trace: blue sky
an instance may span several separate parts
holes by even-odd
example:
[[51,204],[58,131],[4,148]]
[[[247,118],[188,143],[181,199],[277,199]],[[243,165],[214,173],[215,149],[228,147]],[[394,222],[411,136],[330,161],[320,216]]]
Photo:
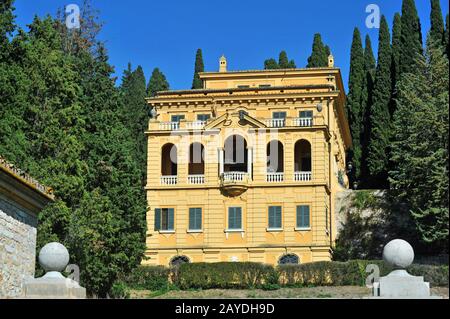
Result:
[[[325,0],[287,0],[283,1],[247,0],[200,0],[184,1],[167,0],[163,1],[143,0],[112,1],[102,0],[92,0],[93,6],[100,10],[100,20],[104,22],[104,27],[99,37],[106,42],[111,64],[115,66],[116,74],[120,78],[129,61],[135,67],[141,64],[148,80],[154,67],[158,67],[164,72],[173,90],[191,88],[196,48],[202,48],[206,71],[217,71],[219,57],[224,53],[228,60],[228,68],[232,70],[262,69],[264,60],[271,57],[277,58],[280,50],[286,50],[290,59],[294,59],[298,67],[304,67],[310,54],[314,33],[320,32],[325,43],[330,46],[335,57],[335,64],[342,69],[345,84],[348,78],[350,49],[353,30],[356,25],[364,36],[369,33],[376,55],[378,34],[378,29],[368,29],[365,25],[367,4],[377,4],[388,20],[391,28],[394,14],[401,11],[401,0],[345,0],[341,1]],[[24,28],[31,22],[34,16],[54,15],[58,8],[72,3],[81,5],[83,0],[15,0],[17,23]],[[422,25],[424,37],[429,28],[430,0],[415,0]],[[444,15],[448,13],[448,1],[441,0],[441,5]]]

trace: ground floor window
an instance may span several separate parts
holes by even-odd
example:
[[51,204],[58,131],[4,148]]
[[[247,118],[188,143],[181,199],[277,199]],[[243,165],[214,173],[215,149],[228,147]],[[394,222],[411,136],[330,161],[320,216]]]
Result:
[[175,267],[179,266],[184,263],[188,263],[190,262],[188,257],[184,256],[176,256],[172,258],[170,262],[170,266]]
[[310,206],[306,205],[301,205],[297,206],[297,228],[310,228]]
[[155,211],[155,230],[158,231],[170,231],[174,230],[174,209],[172,208],[156,208]]
[[201,230],[202,228],[202,208],[190,208],[189,211],[189,230]]
[[269,229],[281,229],[282,227],[282,207],[280,206],[271,206],[269,207],[268,216],[268,225]]
[[295,264],[299,264],[299,258],[297,255],[293,254],[288,254],[284,255],[279,259],[278,264],[281,265]]
[[228,229],[242,229],[242,211],[241,207],[229,207],[228,212]]

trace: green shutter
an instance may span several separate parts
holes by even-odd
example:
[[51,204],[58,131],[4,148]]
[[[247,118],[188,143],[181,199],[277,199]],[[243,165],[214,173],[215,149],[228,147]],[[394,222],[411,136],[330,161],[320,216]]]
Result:
[[228,228],[230,229],[234,229],[235,227],[235,208],[231,207],[229,208],[228,217]]
[[278,228],[282,228],[282,210],[281,206],[277,206],[275,209],[275,227]]
[[155,231],[159,231],[161,227],[161,209],[157,208],[155,210],[155,224],[154,229]]
[[168,211],[168,230],[174,230],[174,210],[173,208],[169,208]]
[[202,209],[200,208],[190,208],[189,211],[189,229],[192,230],[201,230],[202,228]]
[[274,208],[275,207],[271,206],[269,208],[269,217],[268,215],[269,223],[269,228],[274,228]]
[[241,208],[239,207],[237,208],[236,209],[236,228],[238,229],[242,229],[242,217]]
[[281,206],[273,206],[269,207],[269,228],[275,229],[279,229],[282,228],[282,210]]
[[300,228],[309,228],[310,226],[310,207],[305,205],[301,205],[303,206],[297,206],[297,227]]
[[230,207],[228,211],[228,228],[231,229],[240,229],[242,228],[241,209],[240,207]]
[[303,215],[304,221],[304,227],[306,228],[310,227],[310,207],[308,206],[304,206],[304,211]]

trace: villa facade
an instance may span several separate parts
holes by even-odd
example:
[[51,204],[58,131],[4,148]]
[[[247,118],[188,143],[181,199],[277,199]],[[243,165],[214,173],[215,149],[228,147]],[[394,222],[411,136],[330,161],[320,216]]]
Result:
[[319,68],[247,71],[227,71],[227,60],[223,56],[219,62],[219,72],[207,72],[199,74],[205,87],[199,90],[173,91],[158,92],[157,96],[147,100],[152,114],[147,133],[148,142],[147,179],[147,247],[145,264],[172,265],[185,262],[251,261],[272,264],[300,263],[330,260],[335,238],[335,194],[348,187],[345,153],[351,145],[350,133],[344,109],[345,95],[340,70],[334,67],[334,60],[330,55],[328,67]]

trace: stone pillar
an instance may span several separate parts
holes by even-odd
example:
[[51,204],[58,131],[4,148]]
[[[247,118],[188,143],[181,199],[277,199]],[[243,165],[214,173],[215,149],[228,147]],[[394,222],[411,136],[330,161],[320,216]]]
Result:
[[86,299],[86,289],[79,286],[78,282],[63,276],[60,272],[65,270],[69,261],[69,254],[66,248],[60,243],[53,242],[46,245],[42,248],[39,254],[39,262],[46,272],[44,276],[36,279],[32,278],[25,281],[24,286],[24,298],[29,299]]
[[248,151],[247,162],[247,169],[249,180],[252,180],[252,166],[253,158],[252,153],[253,155],[252,148],[248,148],[247,153]]
[[218,150],[219,154],[219,174],[221,177],[224,172],[224,150],[223,148],[219,148]]

